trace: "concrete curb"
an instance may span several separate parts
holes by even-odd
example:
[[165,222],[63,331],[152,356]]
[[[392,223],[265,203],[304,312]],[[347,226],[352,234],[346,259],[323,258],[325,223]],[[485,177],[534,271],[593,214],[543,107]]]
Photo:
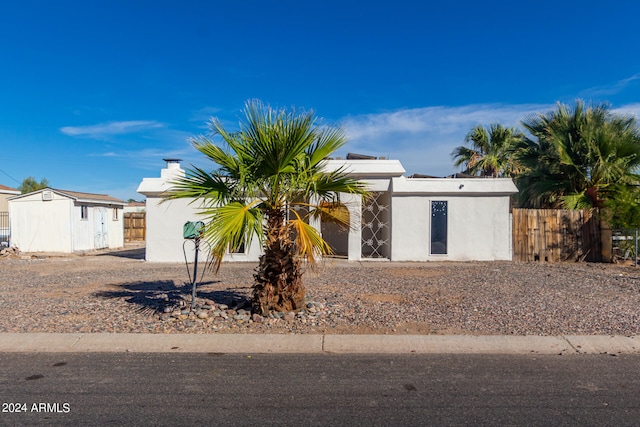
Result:
[[574,352],[568,342],[561,337],[521,336],[470,336],[462,335],[448,336],[392,335],[326,335],[324,350],[328,352],[339,353],[421,353],[484,354],[528,354],[532,353],[545,354],[554,354]]
[[104,333],[87,334],[75,333],[41,333],[21,334],[5,333],[0,335],[0,352],[136,352],[156,353],[160,352],[231,353],[318,353],[322,352],[323,335],[289,335],[249,334],[244,335],[228,334],[203,335],[191,334],[162,334]]
[[605,353],[614,354],[619,354],[640,353],[640,337],[610,336],[564,336],[577,353],[586,354],[601,354]]
[[606,336],[473,336],[463,335],[446,336],[430,335],[388,335],[246,334],[164,334],[106,333],[87,334],[77,333],[0,333],[0,352],[8,353],[25,352],[77,352],[196,353],[266,353],[395,354],[603,354],[640,354],[640,337]]

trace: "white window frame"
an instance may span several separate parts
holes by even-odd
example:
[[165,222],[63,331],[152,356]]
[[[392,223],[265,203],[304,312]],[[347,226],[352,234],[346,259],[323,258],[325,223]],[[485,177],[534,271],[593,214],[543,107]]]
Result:
[[80,219],[87,222],[89,214],[88,213],[88,205],[80,205]]

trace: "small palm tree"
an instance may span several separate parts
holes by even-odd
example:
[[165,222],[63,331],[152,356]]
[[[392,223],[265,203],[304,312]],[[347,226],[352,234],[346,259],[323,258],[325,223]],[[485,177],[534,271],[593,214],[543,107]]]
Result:
[[518,171],[518,166],[513,157],[513,147],[523,139],[523,134],[515,128],[508,128],[500,124],[493,124],[487,129],[480,125],[475,126],[465,137],[465,142],[472,147],[458,146],[451,154],[454,160],[454,167],[465,166],[464,172],[471,175],[476,175],[498,177],[506,177],[511,176]]
[[325,159],[347,141],[341,128],[319,126],[313,113],[273,109],[258,101],[248,101],[245,106],[244,117],[237,132],[228,132],[217,119],[211,119],[210,126],[213,135],[220,137],[227,147],[221,148],[205,136],[192,139],[193,146],[220,167],[212,173],[196,167],[187,170],[184,177],[175,181],[166,199],[190,198],[203,201],[202,214],[207,218],[203,236],[211,245],[217,269],[226,251],[236,249],[256,236],[264,249],[253,279],[253,311],[265,315],[272,311],[294,311],[303,308],[305,291],[302,281],[302,260],[307,260],[312,267],[316,257],[333,252],[317,230],[308,223],[310,218],[333,222],[348,228],[349,219],[340,208],[340,193],[367,195],[364,185],[350,177],[342,170],[328,171],[324,169]]

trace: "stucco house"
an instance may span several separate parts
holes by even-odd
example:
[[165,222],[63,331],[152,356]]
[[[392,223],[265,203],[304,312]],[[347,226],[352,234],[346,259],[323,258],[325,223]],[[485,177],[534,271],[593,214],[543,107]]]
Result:
[[128,202],[124,207],[124,213],[141,213],[146,211],[146,202],[133,201],[132,202]]
[[0,212],[8,212],[8,198],[21,194],[19,190],[9,187],[0,184]]
[[[360,196],[341,194],[341,202],[348,211],[353,225],[350,230],[344,231],[331,224],[313,223],[338,255],[352,261],[376,260],[415,261],[512,260],[510,196],[518,192],[512,180],[507,178],[448,177],[444,178],[405,176],[405,170],[399,161],[353,155],[343,159],[326,160],[327,171],[341,168],[366,183],[372,197],[363,200]],[[184,260],[182,228],[185,222],[201,220],[198,214],[199,202],[185,199],[161,202],[163,193],[171,187],[170,181],[185,174],[178,159],[165,159],[167,165],[158,178],[144,178],[137,191],[147,197],[147,237],[146,260],[160,262],[178,262]],[[257,261],[261,251],[256,242],[248,242],[241,253],[227,254],[226,261]]]
[[24,252],[56,252],[69,253],[108,248],[119,248],[124,246],[123,209],[126,202],[107,195],[46,188],[26,194],[12,197],[8,201],[11,220],[11,244]]
[[9,246],[10,231],[9,224],[10,223],[8,211],[8,198],[12,197],[21,193],[19,190],[9,187],[0,184],[0,246]]

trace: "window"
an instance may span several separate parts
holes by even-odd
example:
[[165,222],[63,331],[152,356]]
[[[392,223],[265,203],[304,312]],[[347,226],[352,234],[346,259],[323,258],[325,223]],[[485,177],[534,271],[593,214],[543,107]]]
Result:
[[88,218],[88,208],[86,205],[82,205],[80,206],[81,210],[81,220],[87,220]]
[[119,219],[119,212],[118,208],[113,208],[113,219],[114,221],[118,221]]
[[240,246],[234,250],[233,250],[230,245],[229,249],[229,252],[232,254],[245,254],[245,244],[243,241]]
[[447,227],[448,205],[448,201],[431,201],[431,254],[447,254]]

